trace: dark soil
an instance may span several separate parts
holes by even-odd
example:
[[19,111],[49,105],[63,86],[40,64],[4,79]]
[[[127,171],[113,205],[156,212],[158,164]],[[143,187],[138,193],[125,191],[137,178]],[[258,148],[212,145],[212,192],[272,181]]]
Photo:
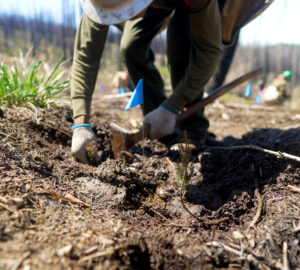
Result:
[[[300,163],[294,160],[255,150],[229,148],[233,146],[253,145],[270,150],[300,156],[300,113],[281,107],[261,107],[242,104],[216,103],[207,107],[206,113],[211,122],[210,137],[206,144],[192,151],[186,170],[188,181],[181,200],[181,187],[178,169],[182,167],[183,152],[176,151],[157,141],[144,140],[131,149],[133,160],[122,158],[114,161],[110,144],[109,123],[113,121],[129,129],[141,123],[140,114],[135,109],[127,114],[122,112],[127,99],[111,99],[101,103],[97,92],[94,101],[92,123],[96,134],[101,162],[95,166],[84,165],[76,161],[70,152],[72,119],[69,105],[57,106],[53,104],[47,109],[19,108],[0,108],[0,269],[225,269],[281,269],[284,263],[283,246],[287,243],[287,262],[289,269],[300,269],[300,192],[290,190],[290,186],[300,188]],[[259,191],[263,203],[262,212],[254,228],[248,228],[257,213],[258,203],[255,188]]]

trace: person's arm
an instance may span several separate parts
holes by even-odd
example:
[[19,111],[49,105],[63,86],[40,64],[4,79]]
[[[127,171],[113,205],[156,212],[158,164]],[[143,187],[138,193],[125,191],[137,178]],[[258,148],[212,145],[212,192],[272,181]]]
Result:
[[190,17],[192,41],[189,63],[185,74],[170,97],[164,101],[163,106],[175,112],[181,111],[185,105],[193,101],[199,94],[203,90],[204,86],[209,80],[221,58],[222,54],[221,26],[219,8],[216,0],[199,1],[195,0],[190,0]]
[[72,127],[73,132],[71,150],[75,157],[82,163],[97,163],[99,159],[96,144],[96,137],[89,122],[91,102],[92,96],[94,89],[100,62],[108,30],[108,26],[101,25],[93,22],[84,14],[83,14],[76,36],[74,47],[74,55],[71,80],[71,95],[74,120],[74,124]]
[[76,36],[74,47],[74,55],[71,80],[71,95],[74,120],[74,124],[88,123],[90,114],[90,109],[92,96],[94,89],[100,62],[105,43],[108,30],[108,26],[99,24],[92,21],[84,14],[83,14]]

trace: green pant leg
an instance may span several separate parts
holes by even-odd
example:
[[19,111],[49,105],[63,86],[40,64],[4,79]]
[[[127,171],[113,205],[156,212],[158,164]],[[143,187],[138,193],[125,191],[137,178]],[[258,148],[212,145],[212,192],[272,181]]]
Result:
[[[171,76],[172,88],[174,89],[184,75],[185,72],[189,63],[191,42],[191,32],[190,27],[188,10],[183,1],[176,8],[175,14],[170,21],[167,33],[167,38],[168,48],[167,53],[170,72]],[[198,113],[188,118],[179,124],[179,136],[183,136],[184,129],[186,130],[190,139],[197,139],[201,140],[205,138],[209,123],[208,119],[204,115],[204,111],[200,110]],[[197,98],[191,103],[186,105],[186,107],[189,107],[195,103],[203,98],[203,89],[199,94]]]
[[144,115],[155,109],[164,101],[166,97],[164,93],[164,84],[159,72],[154,64],[155,57],[153,52],[150,47],[151,42],[162,26],[165,20],[171,12],[172,10],[156,9],[149,7],[142,18],[127,21],[124,27],[121,43],[121,56],[128,69],[131,79],[136,86],[141,77],[144,81],[144,100],[143,111]]
[[74,55],[71,80],[71,97],[74,117],[82,115],[90,115],[90,109],[92,96],[94,89],[100,62],[105,43],[108,30],[108,26],[99,24],[92,21],[83,13],[80,24],[77,30],[74,46]]

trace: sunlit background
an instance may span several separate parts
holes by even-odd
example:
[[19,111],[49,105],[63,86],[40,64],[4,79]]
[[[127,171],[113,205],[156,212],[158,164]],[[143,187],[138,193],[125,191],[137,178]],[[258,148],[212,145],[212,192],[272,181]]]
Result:
[[[9,55],[15,55],[20,50],[27,51],[31,49],[33,56],[38,56],[44,60],[51,61],[56,59],[62,55],[65,59],[69,59],[71,63],[75,33],[80,20],[81,11],[80,0],[53,0],[49,1],[31,0],[2,0],[0,8],[0,52]],[[237,47],[226,81],[230,80],[242,73],[260,66],[264,67],[264,75],[263,79],[267,82],[272,80],[275,76],[288,69],[293,71],[293,76],[290,85],[293,93],[300,92],[300,36],[297,29],[300,6],[300,0],[274,0],[272,4],[259,16],[243,28],[240,33]],[[112,72],[125,69],[119,55],[119,44],[122,33],[116,28],[111,26],[101,63],[101,71]],[[169,78],[166,55],[165,31],[152,42],[152,47],[156,55],[156,63],[166,82]]]
[[[299,23],[300,0],[275,0],[269,8],[261,15],[243,29],[241,33],[240,40],[241,44],[270,44],[285,43],[300,44],[300,36],[297,32],[296,28]],[[20,15],[29,18],[39,17],[42,16],[45,20],[49,20],[58,23],[64,23],[64,4],[70,12],[71,9],[75,17],[74,22],[75,27],[78,24],[81,12],[79,0],[75,1],[61,0],[42,1],[38,0],[1,0],[0,14],[13,15],[11,14]]]

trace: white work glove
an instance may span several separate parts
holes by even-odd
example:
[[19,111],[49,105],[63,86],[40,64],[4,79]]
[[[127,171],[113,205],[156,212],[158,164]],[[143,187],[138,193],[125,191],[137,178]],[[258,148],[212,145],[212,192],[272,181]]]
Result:
[[95,164],[99,159],[97,151],[96,141],[96,137],[91,127],[78,127],[73,130],[72,143],[71,150],[75,157],[81,162],[85,164]]
[[149,124],[150,126],[150,139],[157,139],[164,136],[174,133],[176,122],[176,114],[160,106],[156,109],[147,114],[144,119],[144,124]]

